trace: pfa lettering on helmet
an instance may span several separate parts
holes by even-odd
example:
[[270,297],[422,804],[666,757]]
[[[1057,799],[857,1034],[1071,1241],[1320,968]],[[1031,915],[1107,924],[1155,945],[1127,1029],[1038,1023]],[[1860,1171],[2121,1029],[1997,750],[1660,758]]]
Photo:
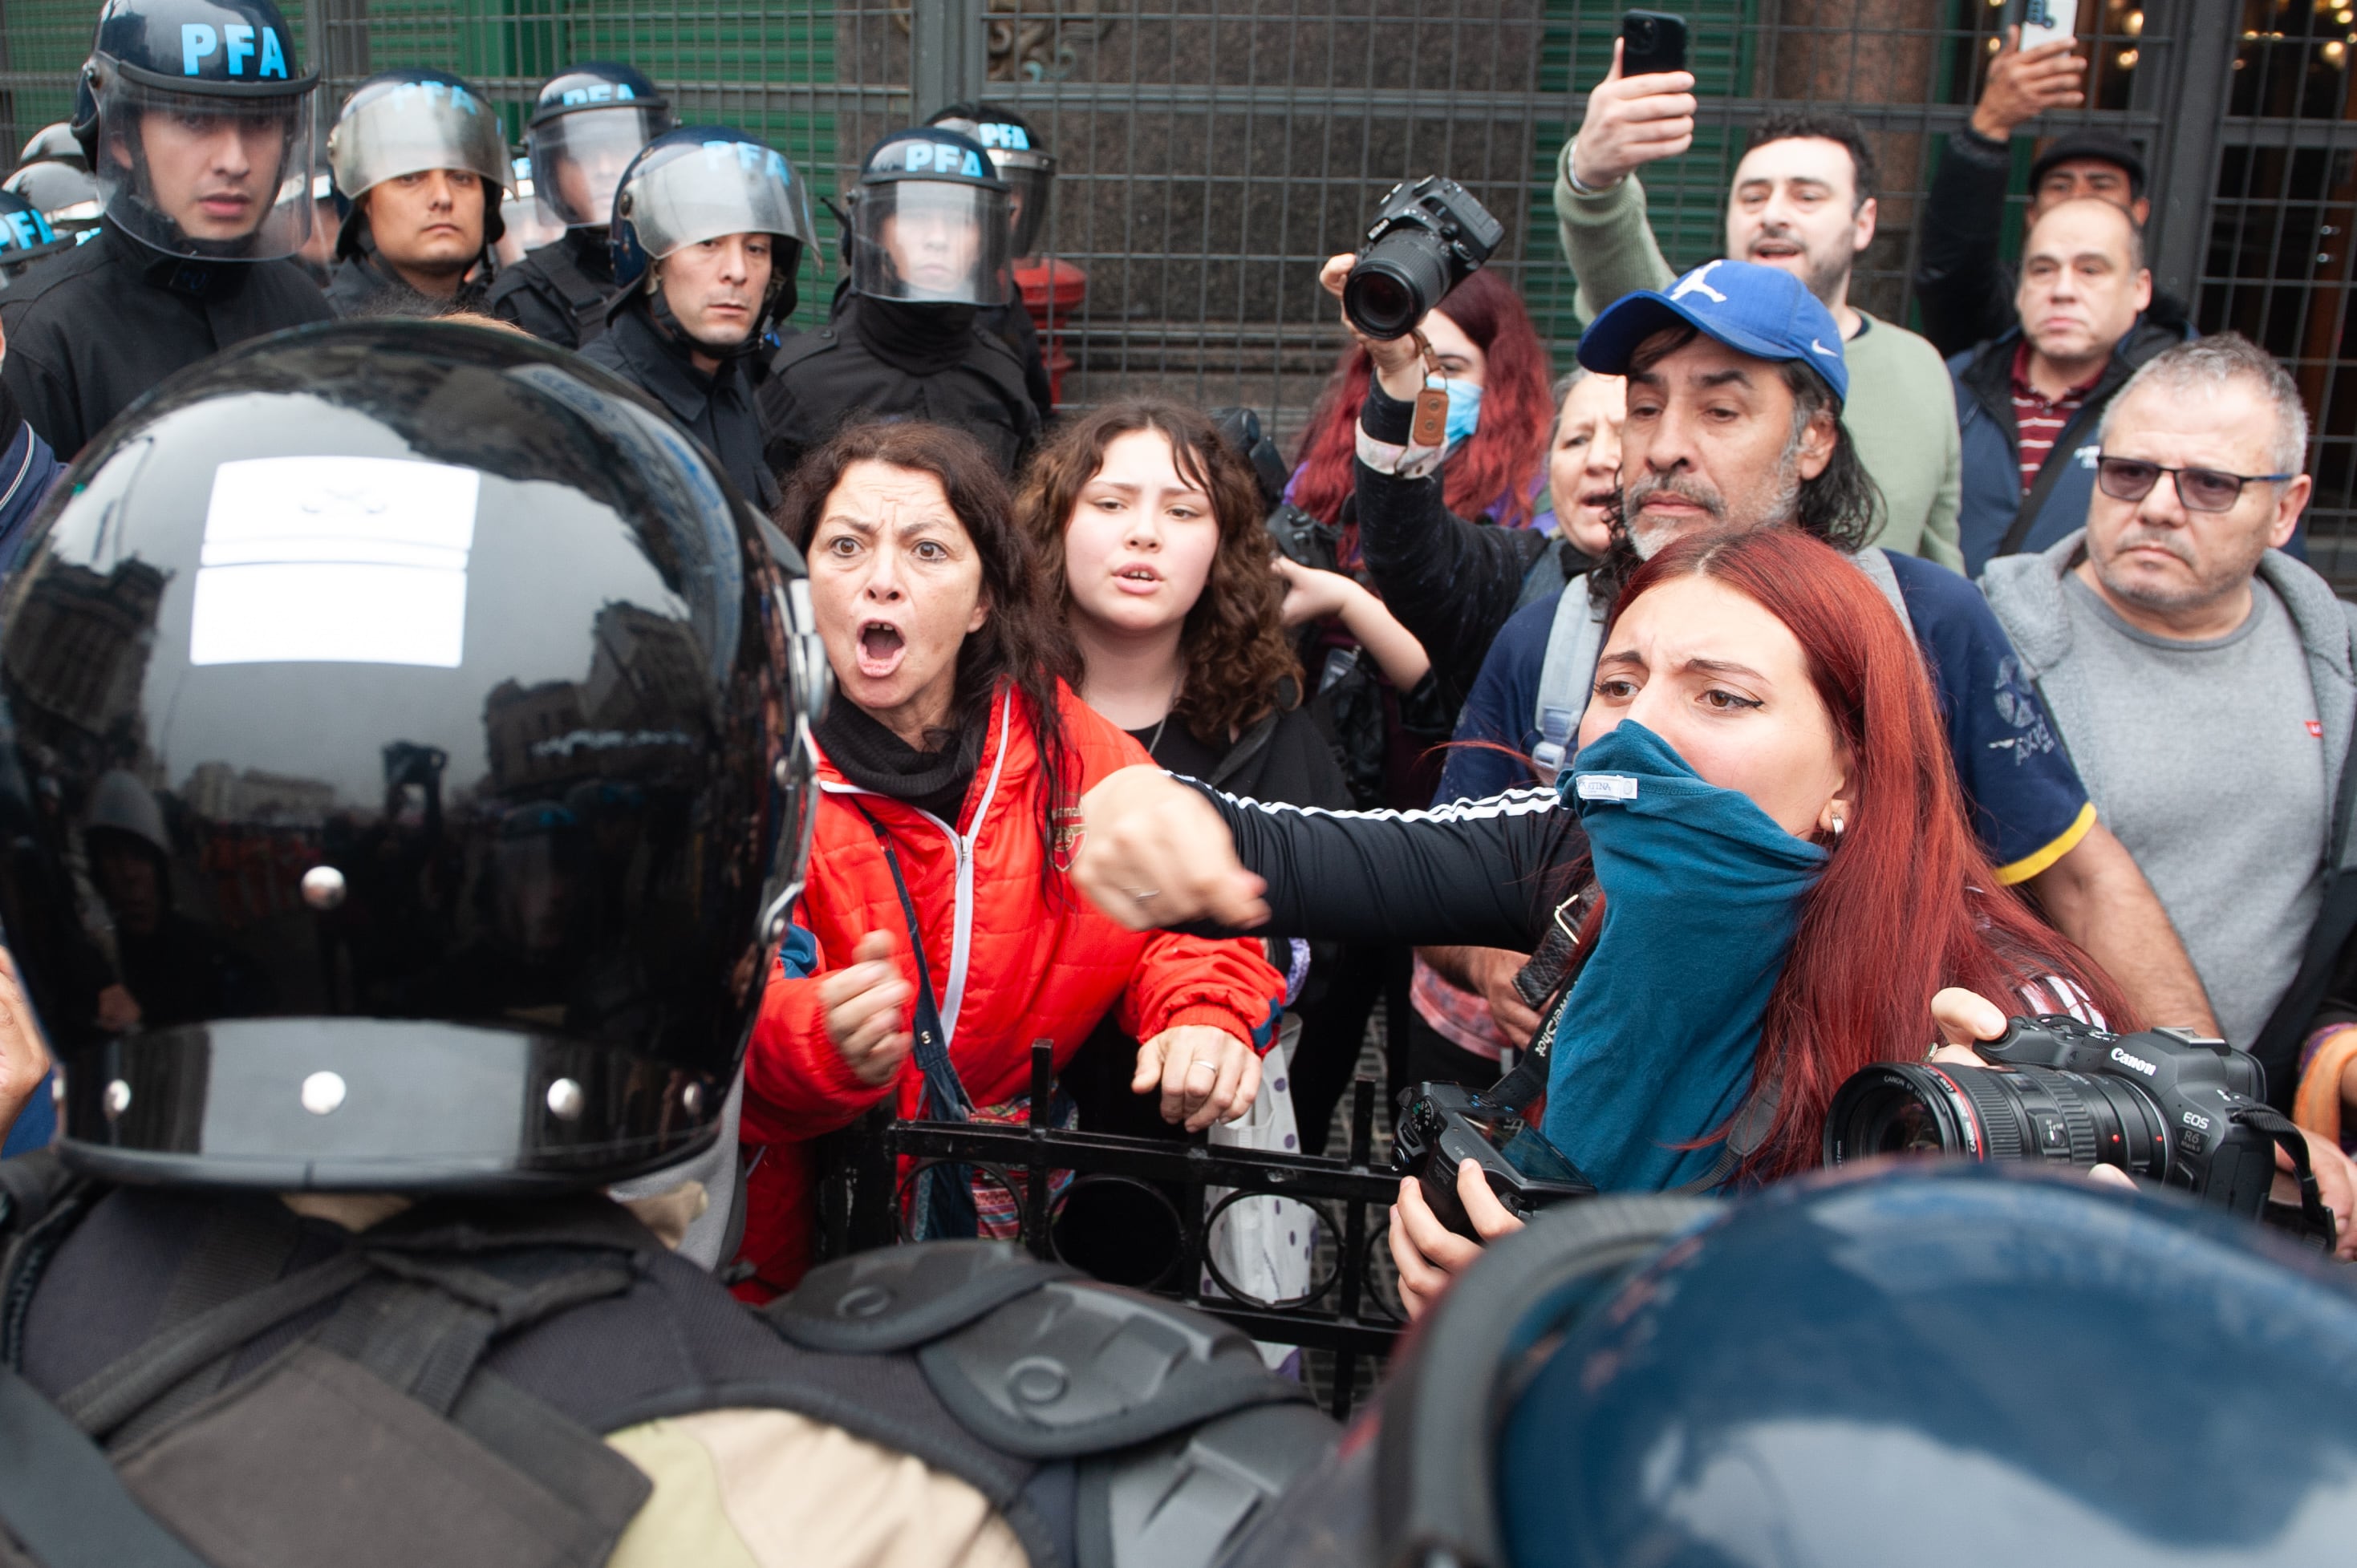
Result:
[[231,80],[261,81],[290,80],[286,51],[275,29],[266,25],[185,23],[180,27],[182,75],[192,78],[205,78],[207,62],[219,60],[222,75]]
[[421,81],[396,84],[390,94],[397,110],[407,110],[416,103],[430,107],[447,105],[452,112],[478,117],[482,112],[479,101],[461,84],[438,81]]
[[600,104],[636,102],[636,95],[630,84],[624,82],[601,82],[565,89],[560,95],[561,103],[567,108]]
[[27,250],[53,242],[56,237],[54,231],[40,213],[28,208],[22,210],[10,210],[0,214],[0,223],[5,223],[4,236],[7,248]]
[[970,149],[944,142],[911,141],[904,145],[903,166],[909,173],[933,172],[970,178],[990,178],[993,173],[981,156]]
[[977,137],[985,148],[993,150],[1030,150],[1032,145],[1028,131],[1023,126],[997,122],[984,122],[977,126]]

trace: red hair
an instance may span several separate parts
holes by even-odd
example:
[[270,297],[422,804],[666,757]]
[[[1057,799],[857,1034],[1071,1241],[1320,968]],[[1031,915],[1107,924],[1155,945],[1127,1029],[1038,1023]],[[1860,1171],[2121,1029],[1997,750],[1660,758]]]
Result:
[[[1536,482],[1544,470],[1555,414],[1550,383],[1550,360],[1522,300],[1500,275],[1485,269],[1472,274],[1437,306],[1486,356],[1479,427],[1441,468],[1446,505],[1457,515],[1475,520],[1488,513],[1501,526],[1523,526],[1533,520]],[[1344,499],[1353,492],[1357,427],[1372,373],[1366,349],[1354,342],[1333,372],[1306,430],[1299,454],[1293,503],[1329,525],[1338,521]]]
[[1705,576],[1749,597],[1782,623],[1801,643],[1813,685],[1850,757],[1851,811],[1823,875],[1804,900],[1791,955],[1767,1004],[1753,1085],[1781,1081],[1770,1135],[1744,1165],[1746,1176],[1780,1176],[1819,1162],[1823,1122],[1835,1090],[1853,1073],[1876,1061],[1918,1059],[1936,1033],[1928,1006],[1936,990],[1956,985],[1983,993],[2010,1013],[2021,986],[2056,975],[2079,984],[2113,1029],[2135,1026],[2129,1004],[2089,955],[2038,918],[2022,898],[2000,884],[1971,829],[1941,716],[1915,641],[1867,575],[1828,545],[1788,527],[1688,537],[1669,545],[1633,574],[1615,603],[1615,618],[1648,591],[1685,576]]

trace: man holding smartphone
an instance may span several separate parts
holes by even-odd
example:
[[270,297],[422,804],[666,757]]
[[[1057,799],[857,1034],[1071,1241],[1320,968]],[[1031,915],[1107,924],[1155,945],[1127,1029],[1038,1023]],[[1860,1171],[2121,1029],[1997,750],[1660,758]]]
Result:
[[[1755,128],[1735,178],[1725,218],[1726,256],[1790,271],[1829,309],[1842,334],[1853,391],[1842,418],[1885,502],[1885,521],[1874,542],[1955,568],[1963,563],[1957,542],[1962,457],[1948,375],[1938,352],[1923,338],[1857,308],[1847,298],[1855,263],[1874,239],[1877,217],[1877,161],[1856,122],[1845,114],[1813,111],[1776,114]],[[1625,40],[1616,44],[1612,70],[1588,98],[1582,124],[1560,158],[1554,195],[1560,237],[1579,285],[1577,309],[1588,320],[1627,293],[1667,287],[1674,275],[1651,231],[1637,169],[1686,151],[1693,140],[1697,102],[1693,74],[1682,70],[1624,76]]]
[[[2046,111],[2081,106],[2087,62],[2069,36],[2024,47],[2021,27],[2009,27],[2003,49],[1992,59],[1981,95],[1965,127],[1947,137],[1925,202],[1913,285],[1926,336],[1944,356],[2003,336],[2016,322],[2015,277],[1999,254],[2000,235],[2012,166],[2010,137]],[[2024,233],[2050,206],[2091,196],[2118,205],[2141,228],[2148,217],[2145,165],[2134,145],[2109,131],[2080,126],[2064,132],[2042,149],[2031,169]],[[2157,290],[2143,317],[2154,325],[2180,329],[2189,316],[2184,302]]]

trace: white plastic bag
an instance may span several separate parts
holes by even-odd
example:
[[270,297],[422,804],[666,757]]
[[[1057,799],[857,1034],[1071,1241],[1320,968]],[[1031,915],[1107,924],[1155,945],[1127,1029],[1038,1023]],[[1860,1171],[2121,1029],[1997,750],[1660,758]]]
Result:
[[[1267,1196],[1240,1198],[1221,1213],[1206,1241],[1211,1261],[1237,1291],[1264,1303],[1286,1303],[1307,1294],[1312,1283],[1317,1218],[1314,1210],[1300,1201]],[[1264,1057],[1262,1088],[1250,1111],[1240,1120],[1212,1125],[1208,1139],[1214,1145],[1298,1155],[1301,1151],[1289,1079],[1290,1058],[1301,1027],[1297,1015],[1285,1015],[1276,1043]],[[1275,1369],[1298,1353],[1297,1347],[1260,1342],[1259,1348],[1267,1364]],[[1205,1191],[1207,1217],[1232,1189],[1214,1187]],[[1206,1297],[1226,1295],[1207,1267],[1200,1289]]]

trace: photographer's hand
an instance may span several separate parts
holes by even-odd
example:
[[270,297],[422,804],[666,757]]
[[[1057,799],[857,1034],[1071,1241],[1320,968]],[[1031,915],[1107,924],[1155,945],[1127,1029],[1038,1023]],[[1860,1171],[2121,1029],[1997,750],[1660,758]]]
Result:
[[1492,1192],[1477,1161],[1463,1160],[1457,1174],[1457,1194],[1481,1240],[1471,1240],[1446,1228],[1423,1197],[1418,1177],[1403,1177],[1399,1200],[1391,1212],[1389,1242],[1399,1280],[1402,1301],[1411,1318],[1419,1317],[1446,1288],[1451,1276],[1470,1266],[1480,1256],[1483,1245],[1524,1228],[1523,1222],[1508,1211]]
[[1160,1114],[1167,1122],[1181,1123],[1189,1133],[1244,1116],[1258,1096],[1262,1075],[1262,1060],[1247,1043],[1222,1030],[1204,1026],[1184,1026],[1163,1031],[1141,1044],[1131,1089],[1141,1095],[1159,1090]]
[[[2357,1171],[2335,1144],[2302,1128],[2319,1196],[2333,1216],[2336,1233],[2335,1255],[2346,1261],[2357,1257]],[[2277,1175],[2269,1197],[2275,1202],[2298,1208],[2301,1199],[2290,1156],[2279,1146],[2276,1151]]]
[[1686,70],[1622,77],[1622,44],[1616,39],[1609,74],[1590,92],[1572,155],[1572,173],[1580,188],[1599,192],[1646,164],[1684,154],[1693,144],[1698,102],[1693,91],[1696,78]]
[[[1413,336],[1391,339],[1367,338],[1343,313],[1341,319],[1346,330],[1368,353],[1379,383],[1387,394],[1401,402],[1412,402],[1425,384],[1425,371],[1420,351]],[[1340,302],[1349,274],[1358,258],[1352,253],[1332,256],[1323,264],[1319,276],[1320,286]]]
[[1262,879],[1243,868],[1224,821],[1200,794],[1151,766],[1132,766],[1108,775],[1082,798],[1082,832],[1071,874],[1074,882],[1104,914],[1131,931],[1210,919],[1235,931],[1254,929],[1269,918]]
[[2085,101],[2083,82],[2088,61],[2072,54],[2075,39],[2059,39],[2026,52],[2019,48],[2019,26],[2008,27],[2004,48],[1992,59],[1985,86],[1970,118],[1971,130],[1987,140],[2003,143],[2020,126],[2050,109],[2076,107]]
[[891,961],[893,943],[887,932],[871,931],[859,940],[851,966],[822,975],[818,989],[827,1036],[855,1077],[872,1089],[889,1083],[913,1048],[914,1036],[905,1026],[908,1006],[915,994]]

